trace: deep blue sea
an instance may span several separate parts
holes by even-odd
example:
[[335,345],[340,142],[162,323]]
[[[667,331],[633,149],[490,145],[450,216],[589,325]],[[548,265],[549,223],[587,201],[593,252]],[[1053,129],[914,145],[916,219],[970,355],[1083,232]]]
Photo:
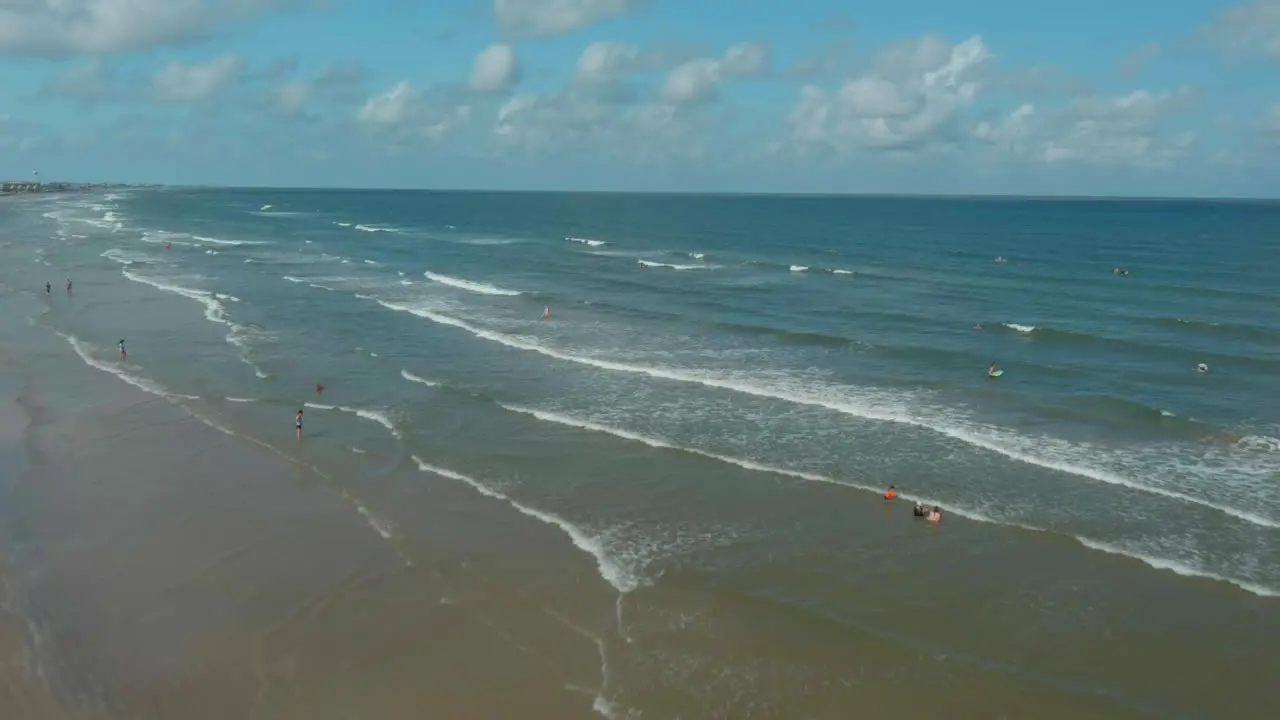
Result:
[[[404,456],[561,525],[619,590],[651,583],[678,559],[770,535],[743,507],[723,503],[723,487],[659,468],[626,467],[644,484],[554,471],[620,440],[701,455],[738,470],[780,473],[801,494],[810,483],[837,484],[875,494],[894,483],[905,497],[940,504],[953,518],[1046,533],[1176,573],[1225,581],[1254,594],[1280,594],[1280,205],[1174,201],[864,198],[192,189],[131,190],[0,202],[0,289],[42,297],[48,309],[37,319],[92,366],[185,403],[219,426],[292,442],[294,412],[305,401],[308,439],[352,458]],[[523,427],[546,433],[546,442],[528,442]],[[994,381],[985,376],[991,361],[1005,371]],[[130,355],[116,362],[121,338]]]

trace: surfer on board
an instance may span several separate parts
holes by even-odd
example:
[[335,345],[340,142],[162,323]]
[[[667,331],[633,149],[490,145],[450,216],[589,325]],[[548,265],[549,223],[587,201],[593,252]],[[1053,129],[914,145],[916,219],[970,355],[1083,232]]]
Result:
[[989,378],[994,378],[999,376],[1002,371],[998,370],[997,366],[995,361],[992,361],[988,368],[987,374]]

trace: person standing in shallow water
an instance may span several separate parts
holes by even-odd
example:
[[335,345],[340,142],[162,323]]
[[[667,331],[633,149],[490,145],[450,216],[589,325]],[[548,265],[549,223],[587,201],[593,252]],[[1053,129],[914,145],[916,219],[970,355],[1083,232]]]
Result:
[[47,295],[51,294],[51,284],[50,282],[46,282],[46,293]]
[[127,355],[125,347],[125,342],[122,338],[118,343],[119,357],[120,361],[124,361]]
[[302,435],[303,415],[303,409],[298,409],[295,420],[297,440],[301,440]]

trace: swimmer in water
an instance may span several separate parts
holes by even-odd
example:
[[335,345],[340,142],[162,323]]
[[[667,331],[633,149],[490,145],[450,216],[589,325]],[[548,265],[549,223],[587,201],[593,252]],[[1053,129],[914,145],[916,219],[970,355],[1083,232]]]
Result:
[[296,431],[297,440],[301,440],[302,436],[303,414],[303,409],[298,409],[295,419]]
[[934,506],[930,511],[926,519],[930,522],[935,523],[940,522],[942,515],[941,510],[938,506]]
[[1198,372],[1207,373],[1210,369],[1207,363],[1200,362],[1197,367]]
[[978,331],[982,330],[982,325],[980,324],[976,324],[972,326],[973,331],[974,330],[978,330]]
[[930,513],[931,508],[917,501],[913,508],[913,516],[918,517],[925,517]]
[[896,496],[896,486],[891,485],[889,489],[884,493],[884,499],[889,500],[893,500]]
[[315,392],[316,390],[317,395],[319,395],[323,392],[324,388],[323,384],[317,383],[315,387]]
[[46,283],[46,295],[51,294],[51,283],[47,282]]
[[119,357],[120,361],[124,361],[127,355],[125,347],[125,342],[122,338],[118,343]]

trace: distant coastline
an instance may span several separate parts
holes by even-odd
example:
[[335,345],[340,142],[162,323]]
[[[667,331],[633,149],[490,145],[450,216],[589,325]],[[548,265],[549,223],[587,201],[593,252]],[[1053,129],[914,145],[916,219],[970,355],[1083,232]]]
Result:
[[123,184],[113,183],[63,182],[41,182],[6,180],[0,180],[0,197],[37,194],[71,192],[78,191],[82,192],[127,187]]

